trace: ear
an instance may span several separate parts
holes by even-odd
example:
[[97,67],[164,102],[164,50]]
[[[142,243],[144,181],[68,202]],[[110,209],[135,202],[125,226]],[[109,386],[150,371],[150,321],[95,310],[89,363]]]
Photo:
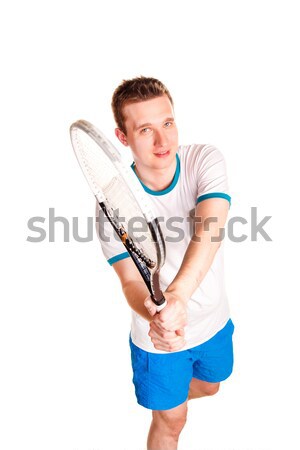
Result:
[[116,128],[115,130],[115,134],[116,136],[119,140],[124,146],[128,146],[128,143],[127,138],[124,132],[122,132],[120,128]]

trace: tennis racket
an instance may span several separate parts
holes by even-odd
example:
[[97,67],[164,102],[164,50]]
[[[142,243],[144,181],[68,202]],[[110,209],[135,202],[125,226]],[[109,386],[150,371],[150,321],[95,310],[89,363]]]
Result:
[[[131,168],[124,163],[120,154],[110,141],[95,127],[90,123],[84,120],[79,120],[71,125],[70,130],[71,141],[76,156],[84,175],[102,210],[123,244],[139,271],[148,289],[153,301],[157,307],[158,312],[166,306],[166,301],[161,290],[159,282],[159,272],[165,260],[165,245],[159,222],[152,212],[149,202],[141,185]],[[133,230],[132,223],[136,218],[143,223],[142,231]]]

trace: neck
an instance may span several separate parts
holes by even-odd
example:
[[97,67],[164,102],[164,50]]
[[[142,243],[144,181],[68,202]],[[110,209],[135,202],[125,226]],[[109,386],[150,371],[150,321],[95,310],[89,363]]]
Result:
[[176,169],[177,162],[176,157],[173,163],[168,168],[162,169],[152,169],[150,174],[148,170],[144,170],[135,164],[134,163],[134,168],[135,172],[141,181],[150,189],[154,191],[160,191],[165,189],[169,187],[174,177]]

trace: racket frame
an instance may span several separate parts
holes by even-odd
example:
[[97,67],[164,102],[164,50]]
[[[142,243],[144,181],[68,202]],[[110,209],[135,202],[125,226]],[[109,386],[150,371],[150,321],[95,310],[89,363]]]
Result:
[[[150,293],[152,300],[157,305],[157,311],[160,311],[166,304],[159,282],[159,275],[160,269],[164,263],[166,250],[163,235],[158,220],[153,214],[151,207],[139,180],[133,173],[131,168],[124,163],[120,153],[112,143],[107,139],[103,133],[86,120],[78,120],[71,125],[70,130],[71,140],[76,157],[86,179],[100,207],[122,242],[140,273]],[[102,149],[126,184],[138,205],[150,231],[151,237],[155,246],[157,258],[155,270],[148,267],[129,246],[113,218],[109,213],[109,209],[106,204],[106,197],[102,190],[92,181],[88,167],[83,159],[79,154],[79,149],[82,145],[77,142],[77,129],[81,130],[89,136]]]

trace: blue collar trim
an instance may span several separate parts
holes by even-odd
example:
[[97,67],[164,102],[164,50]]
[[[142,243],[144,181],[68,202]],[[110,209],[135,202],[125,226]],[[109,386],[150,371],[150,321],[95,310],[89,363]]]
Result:
[[152,190],[145,185],[139,178],[136,173],[134,168],[135,164],[134,161],[131,165],[131,167],[143,187],[143,188],[148,194],[156,196],[164,195],[172,191],[173,189],[176,185],[178,181],[180,173],[180,159],[177,153],[176,156],[176,169],[175,174],[171,183],[167,188],[163,190],[157,191]]

